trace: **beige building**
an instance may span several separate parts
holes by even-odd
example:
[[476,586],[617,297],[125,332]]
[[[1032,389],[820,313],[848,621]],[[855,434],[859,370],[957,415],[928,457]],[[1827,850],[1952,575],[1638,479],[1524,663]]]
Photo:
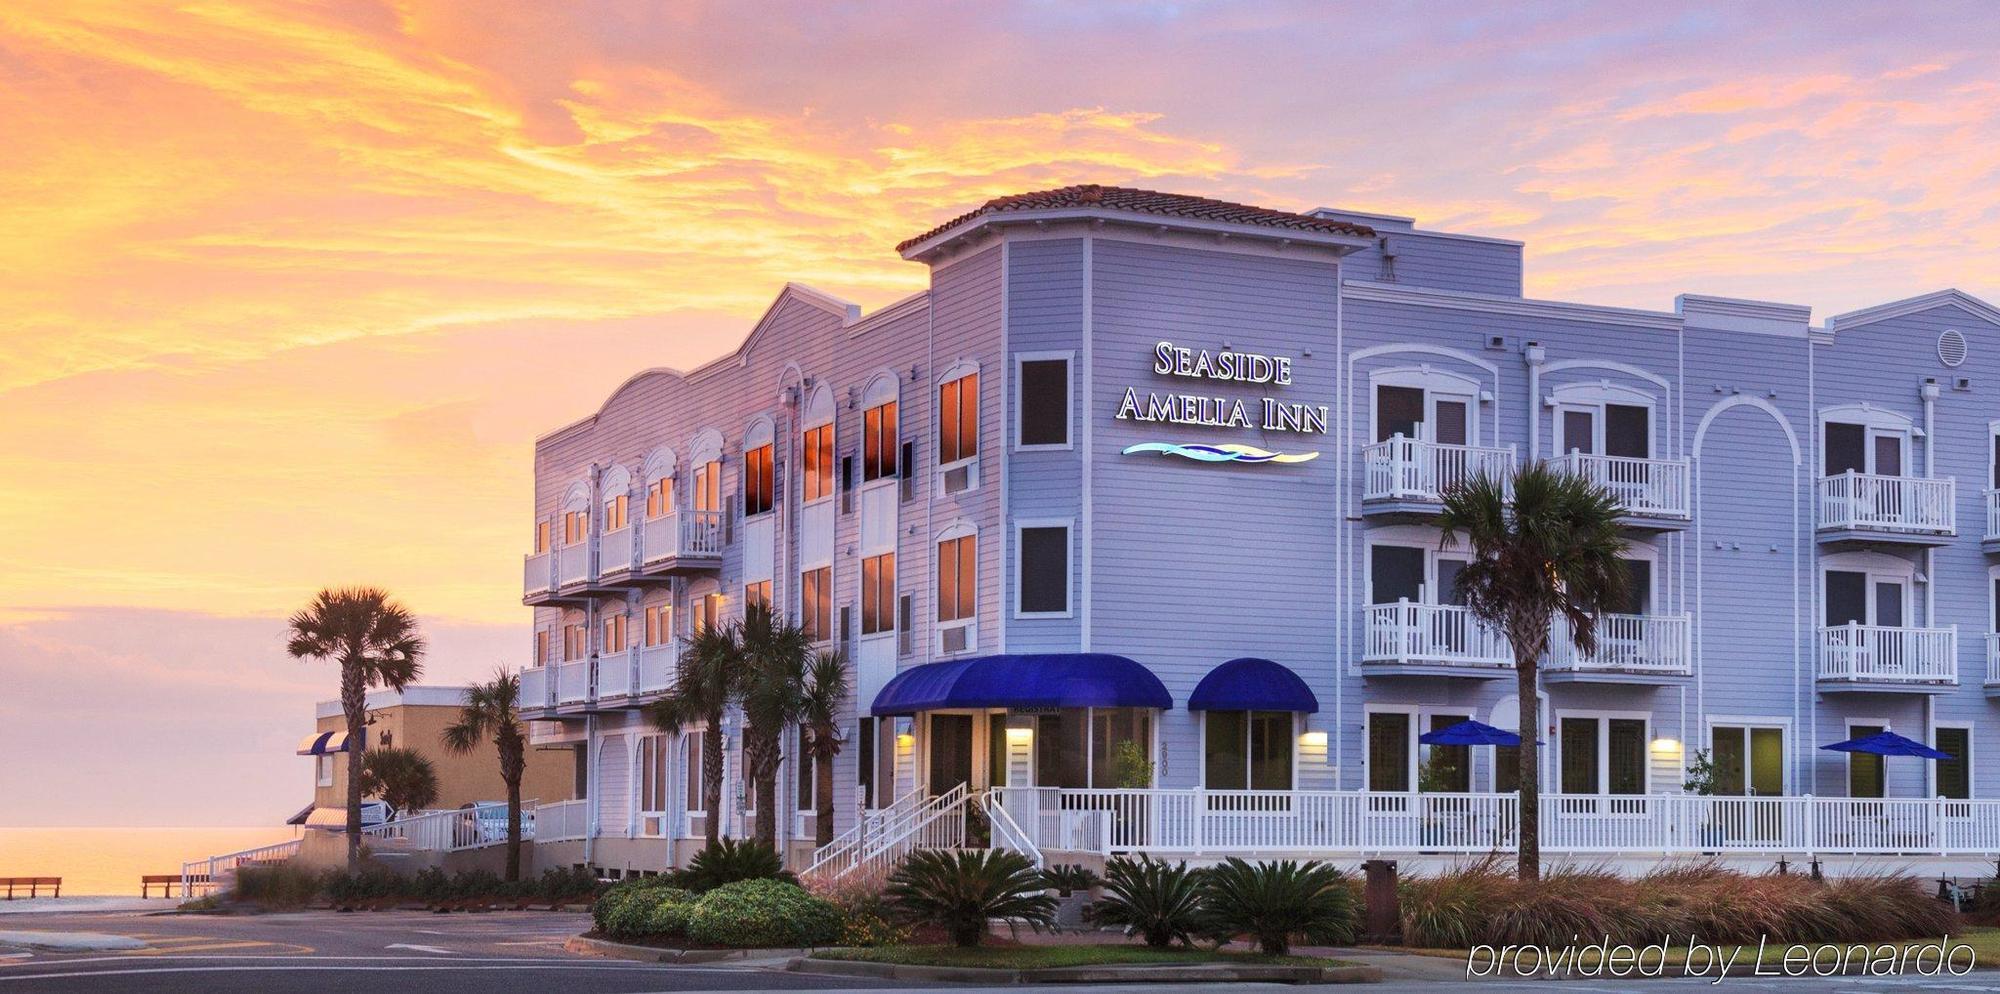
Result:
[[[436,770],[439,792],[431,807],[444,810],[476,802],[502,802],[507,798],[495,749],[489,740],[467,754],[453,754],[443,747],[442,731],[457,720],[465,686],[412,686],[402,691],[376,690],[366,696],[368,719],[363,748],[399,747],[414,750],[428,758]],[[317,703],[314,734],[301,743],[299,752],[312,758],[313,806],[293,817],[293,824],[305,823],[314,809],[329,809],[311,824],[344,824],[348,769],[344,745],[345,720],[338,700]],[[521,797],[531,806],[534,802],[551,803],[576,797],[579,763],[577,750],[528,747]],[[321,750],[340,750],[310,753],[316,742]]]

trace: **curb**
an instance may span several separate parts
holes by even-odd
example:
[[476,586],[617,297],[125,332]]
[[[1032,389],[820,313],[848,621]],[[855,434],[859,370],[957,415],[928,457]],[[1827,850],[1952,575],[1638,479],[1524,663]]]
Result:
[[703,964],[741,960],[792,957],[794,962],[809,955],[813,950],[800,948],[721,949],[677,949],[629,944],[577,935],[565,940],[564,949],[568,952],[645,962],[689,964]]
[[1372,966],[1313,967],[1309,966],[1202,964],[1101,966],[1019,969],[906,965],[801,957],[785,965],[788,972],[927,982],[964,982],[990,984],[1144,983],[1374,983],[1383,980],[1382,970]]

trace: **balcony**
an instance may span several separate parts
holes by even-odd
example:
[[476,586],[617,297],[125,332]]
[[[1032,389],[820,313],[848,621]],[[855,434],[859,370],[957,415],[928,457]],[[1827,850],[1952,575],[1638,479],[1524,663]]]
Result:
[[519,675],[519,707],[524,712],[534,712],[554,707],[554,686],[550,678],[551,668],[544,666],[535,666],[522,669]]
[[638,679],[636,691],[639,695],[646,695],[662,693],[672,688],[676,679],[678,660],[676,647],[670,644],[644,647],[639,649]]
[[1901,542],[1925,545],[1943,545],[1955,535],[1955,481],[1950,478],[1931,479],[1850,472],[1821,478],[1818,483],[1818,529],[1821,542]]
[[524,556],[524,588],[523,601],[531,604],[539,603],[553,593],[555,586],[555,553],[546,551]]
[[622,699],[632,696],[634,684],[634,653],[631,649],[619,652],[603,654],[596,657],[595,680],[591,700]]
[[1516,457],[1512,447],[1501,448],[1437,443],[1397,437],[1363,448],[1363,514],[1434,514],[1443,494],[1452,487],[1483,475],[1510,480]]
[[1364,645],[1361,662],[1368,675],[1435,675],[1495,679],[1505,676],[1513,669],[1513,651],[1503,636],[1474,617],[1469,609],[1458,606],[1415,603],[1404,600],[1364,607]]
[[1691,675],[1691,618],[1687,615],[1644,615],[1606,614],[1599,618],[1595,651],[1586,655],[1575,647],[1567,623],[1559,617],[1551,633],[1548,659],[1543,671],[1551,682],[1678,683]]
[[2000,489],[1989,489],[1984,492],[1985,518],[1985,525],[1982,537],[1982,547],[1985,552],[1992,553],[2000,552]]
[[610,581],[630,574],[636,562],[638,530],[629,526],[606,532],[599,537],[599,559],[597,573],[600,579]]
[[641,527],[639,572],[650,576],[660,576],[716,570],[720,568],[725,535],[723,511],[676,511],[646,520]]
[[1821,692],[1862,691],[1940,693],[1956,686],[1956,628],[1885,627],[1851,624],[1817,629],[1815,644],[1816,677]]
[[1549,461],[1552,465],[1571,474],[1580,476],[1611,493],[1622,504],[1628,527],[1660,529],[1684,528],[1691,518],[1692,500],[1690,465],[1687,460],[1638,458],[1572,452]]
[[591,679],[591,661],[586,659],[563,662],[555,665],[555,703],[559,707],[583,704],[590,699]]
[[588,593],[587,584],[590,577],[589,544],[577,543],[569,546],[528,555],[524,560],[524,584],[523,603],[531,606],[579,602]]
[[1986,665],[1984,682],[1985,694],[1990,698],[2000,697],[2000,634],[1987,634],[1985,638],[1985,651]]

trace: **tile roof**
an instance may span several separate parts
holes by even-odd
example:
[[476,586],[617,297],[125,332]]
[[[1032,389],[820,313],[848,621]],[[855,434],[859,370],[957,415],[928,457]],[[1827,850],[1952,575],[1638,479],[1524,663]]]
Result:
[[1137,189],[1089,184],[999,197],[896,246],[899,252],[984,216],[1008,212],[1084,208],[1331,234],[1367,237],[1375,233],[1368,227],[1348,222],[1199,197]]

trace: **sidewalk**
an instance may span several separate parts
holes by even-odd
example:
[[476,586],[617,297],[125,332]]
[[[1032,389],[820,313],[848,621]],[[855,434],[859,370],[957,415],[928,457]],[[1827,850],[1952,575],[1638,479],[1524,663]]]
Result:
[[[1292,948],[1292,954],[1334,959],[1377,968],[1386,980],[1448,981],[1465,979],[1465,964],[1459,959],[1409,953],[1387,947],[1369,947],[1365,948],[1297,945]],[[1021,945],[1096,945],[1137,944],[1139,940],[1126,938],[1120,930],[1070,930],[1038,933],[1024,927],[1016,935],[1001,925],[990,930],[993,936],[1017,939]],[[1227,948],[1254,952],[1254,947],[1238,942]]]
[[173,911],[182,903],[177,899],[142,899],[134,897],[104,896],[79,896],[75,897],[42,897],[0,901],[0,914],[121,912],[140,911]]

